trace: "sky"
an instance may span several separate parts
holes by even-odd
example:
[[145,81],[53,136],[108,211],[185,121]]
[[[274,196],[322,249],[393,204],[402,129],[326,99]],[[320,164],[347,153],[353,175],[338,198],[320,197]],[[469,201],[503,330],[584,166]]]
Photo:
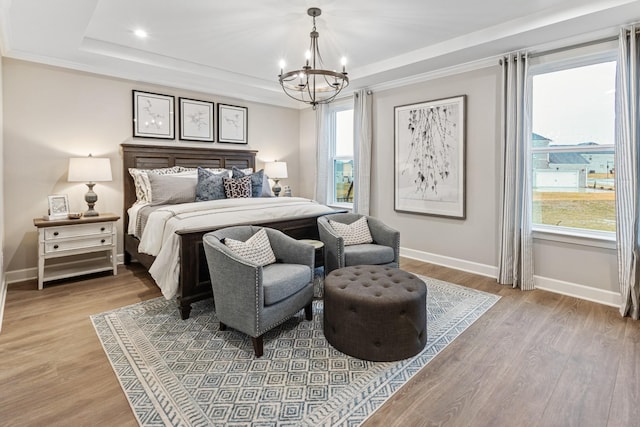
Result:
[[586,142],[595,142],[599,144],[614,144],[615,106],[615,69],[617,64],[613,61],[533,76],[533,98],[532,131],[552,140],[551,145],[571,145]]

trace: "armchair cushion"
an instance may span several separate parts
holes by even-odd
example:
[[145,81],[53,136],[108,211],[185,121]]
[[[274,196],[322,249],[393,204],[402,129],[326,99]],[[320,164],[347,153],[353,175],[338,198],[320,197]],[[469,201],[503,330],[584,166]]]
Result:
[[366,216],[362,216],[361,218],[350,224],[346,224],[330,219],[329,223],[334,230],[336,234],[344,239],[344,246],[372,243],[373,241],[368,225]]
[[309,282],[312,281],[312,272],[310,266],[299,264],[287,264],[277,263],[263,267],[263,274],[264,305],[267,306],[280,302],[293,295],[306,287]]
[[344,252],[346,265],[381,265],[394,262],[395,253],[392,247],[374,244],[361,244],[357,245],[345,246]]
[[244,242],[229,238],[224,238],[224,244],[238,256],[259,266],[265,266],[276,262],[276,257],[271,247],[269,239],[265,229],[261,229]]

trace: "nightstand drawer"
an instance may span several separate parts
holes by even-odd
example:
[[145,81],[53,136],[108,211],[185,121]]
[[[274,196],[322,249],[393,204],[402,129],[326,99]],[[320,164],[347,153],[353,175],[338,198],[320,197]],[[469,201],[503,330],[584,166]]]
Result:
[[114,223],[90,223],[88,224],[81,224],[69,226],[52,227],[44,230],[44,237],[45,241],[85,236],[104,234],[111,234],[113,229]]
[[105,235],[103,236],[99,236],[84,238],[77,238],[72,240],[50,241],[45,241],[44,250],[46,254],[81,249],[86,249],[104,246],[108,247],[112,245],[112,235]]

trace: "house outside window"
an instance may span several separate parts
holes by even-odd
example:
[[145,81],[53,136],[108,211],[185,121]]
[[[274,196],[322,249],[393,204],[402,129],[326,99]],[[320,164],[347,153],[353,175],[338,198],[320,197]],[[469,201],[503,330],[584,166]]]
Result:
[[330,181],[328,186],[329,190],[328,198],[329,204],[343,207],[352,208],[353,204],[354,190],[354,147],[353,124],[353,105],[349,98],[346,102],[333,102],[328,108],[329,140],[332,172],[329,176]]
[[615,186],[614,182],[616,55],[615,50],[583,57],[531,66],[531,145],[532,219],[534,231],[608,240],[615,240]]

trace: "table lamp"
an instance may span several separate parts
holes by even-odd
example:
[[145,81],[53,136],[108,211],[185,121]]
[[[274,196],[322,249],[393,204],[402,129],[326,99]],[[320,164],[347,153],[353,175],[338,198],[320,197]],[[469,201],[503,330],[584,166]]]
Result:
[[112,181],[112,175],[110,163],[110,159],[106,158],[100,158],[92,157],[90,153],[89,157],[69,158],[68,177],[68,182],[85,182],[88,187],[88,191],[85,196],[85,200],[88,205],[88,209],[84,214],[85,217],[99,216],[98,212],[94,210],[94,206],[98,199],[97,195],[93,190],[95,183],[102,181]]
[[275,184],[272,188],[272,190],[275,196],[278,197],[281,190],[279,183],[279,179],[284,179],[288,177],[287,170],[287,166],[286,162],[273,161],[275,162],[267,162],[265,165],[264,172],[269,178],[274,180]]

